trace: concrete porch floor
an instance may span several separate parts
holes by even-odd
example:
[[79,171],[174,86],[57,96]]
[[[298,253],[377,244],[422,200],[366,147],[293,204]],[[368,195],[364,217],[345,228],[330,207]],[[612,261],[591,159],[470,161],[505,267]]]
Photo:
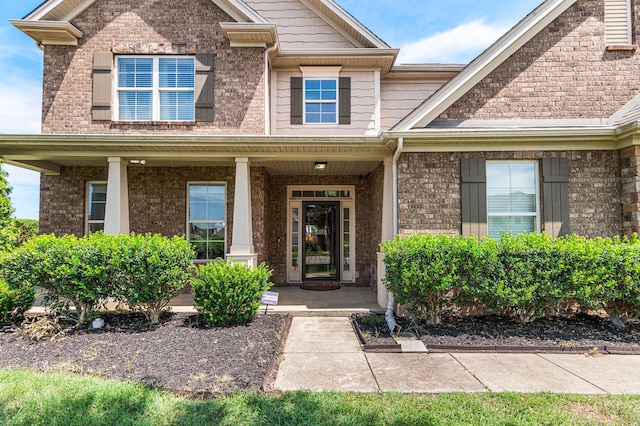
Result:
[[[323,291],[302,290],[298,287],[273,287],[270,291],[279,293],[278,305],[268,306],[268,312],[291,313],[299,315],[310,314],[319,314],[325,316],[333,314],[366,312],[385,312],[377,303],[377,296],[373,289],[366,287],[343,287],[337,290]],[[192,293],[182,293],[170,301],[169,305],[173,312],[196,312],[194,307]],[[30,313],[41,313],[45,311],[42,305],[42,297],[38,297]],[[116,308],[115,304],[111,303],[106,307],[111,310]],[[264,312],[266,305],[262,305],[259,312]]]
[[[325,315],[332,313],[384,312],[383,308],[378,305],[377,296],[373,289],[360,287],[343,287],[337,290],[323,291],[304,290],[298,287],[274,287],[269,291],[279,293],[278,304],[268,306],[267,312],[291,313],[297,314],[312,313],[325,313]],[[173,312],[194,312],[192,294],[180,294],[170,302]],[[259,312],[264,312],[266,306],[262,304]]]

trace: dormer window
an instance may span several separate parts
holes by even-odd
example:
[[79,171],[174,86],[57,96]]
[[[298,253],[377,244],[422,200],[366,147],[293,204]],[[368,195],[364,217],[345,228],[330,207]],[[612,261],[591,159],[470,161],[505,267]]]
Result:
[[116,59],[117,79],[117,116],[119,121],[195,121],[195,57],[175,57],[121,56]]
[[612,48],[628,46],[633,43],[632,34],[632,15],[631,0],[604,0],[605,10],[605,43],[608,48]]

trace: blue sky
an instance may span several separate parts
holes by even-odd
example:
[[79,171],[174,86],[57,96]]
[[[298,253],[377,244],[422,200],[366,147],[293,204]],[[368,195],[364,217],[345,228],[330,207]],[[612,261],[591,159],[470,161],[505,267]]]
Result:
[[[406,0],[395,2],[384,0],[336,0],[339,4],[392,47],[402,49],[398,63],[468,63],[516,23],[540,4],[542,0],[491,0],[485,1],[463,0]],[[12,26],[8,20],[22,18],[40,4],[42,0],[2,0],[3,5],[0,11],[0,73],[3,77],[0,81],[0,133],[39,133],[42,75],[42,53],[31,39]],[[39,177],[37,173],[6,165],[5,169],[9,172],[9,184],[13,187],[12,200],[18,218],[38,218],[38,206]]]

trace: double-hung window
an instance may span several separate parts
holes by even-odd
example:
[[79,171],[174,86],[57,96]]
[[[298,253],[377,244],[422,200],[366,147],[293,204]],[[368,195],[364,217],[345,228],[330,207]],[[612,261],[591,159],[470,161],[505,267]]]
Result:
[[516,162],[498,161],[486,161],[487,215],[488,235],[493,238],[500,238],[501,232],[509,232],[515,235],[523,233],[536,232],[540,230],[538,167],[537,161],[520,161]]
[[196,248],[196,259],[202,261],[225,257],[226,243],[225,217],[226,213],[226,192],[224,183],[189,183],[188,187],[187,238]]
[[310,78],[304,80],[304,108],[305,118],[304,122],[308,124],[337,124],[338,88],[337,79],[324,79]]
[[87,234],[104,230],[107,186],[106,182],[89,182],[87,185],[87,204],[85,233]]
[[163,56],[159,57],[141,56],[122,56],[117,58],[117,93],[118,119],[122,121],[195,121],[195,57],[182,57]]

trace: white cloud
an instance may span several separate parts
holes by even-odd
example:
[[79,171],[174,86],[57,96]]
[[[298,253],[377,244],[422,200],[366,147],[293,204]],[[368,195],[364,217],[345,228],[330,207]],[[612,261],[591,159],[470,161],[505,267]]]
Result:
[[509,26],[488,24],[482,19],[462,24],[454,28],[414,42],[410,42],[403,45],[398,59],[398,63],[410,64],[421,63],[468,63],[485,50],[509,29]]
[[40,133],[42,92],[40,80],[31,80],[9,74],[3,72],[4,78],[0,80],[0,133]]

